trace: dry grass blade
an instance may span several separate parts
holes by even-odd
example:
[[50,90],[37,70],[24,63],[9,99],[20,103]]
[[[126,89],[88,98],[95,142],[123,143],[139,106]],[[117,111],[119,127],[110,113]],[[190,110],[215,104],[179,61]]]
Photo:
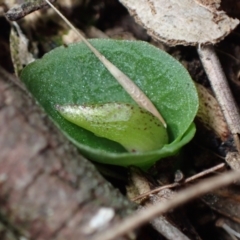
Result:
[[150,112],[160,120],[166,129],[167,126],[165,121],[151,101],[149,99],[138,87],[130,78],[121,71],[107,59],[95,48],[91,45],[69,21],[47,0],[45,0],[56,12],[69,26],[80,38],[95,55],[103,64],[107,69],[119,83],[138,105],[143,108]]
[[[13,7],[4,15],[11,21],[16,21],[24,17],[30,13],[42,8],[45,6],[47,6],[47,4],[45,0],[36,0],[32,1],[18,1],[18,3],[22,3],[20,5],[16,4],[17,5]],[[57,0],[50,0],[51,2],[55,2]],[[10,0],[9,2],[11,2]],[[16,2],[17,4],[17,1]]]

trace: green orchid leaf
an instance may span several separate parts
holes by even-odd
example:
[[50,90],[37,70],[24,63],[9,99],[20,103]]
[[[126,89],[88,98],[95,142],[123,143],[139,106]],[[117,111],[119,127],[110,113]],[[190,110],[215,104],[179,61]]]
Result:
[[168,137],[167,130],[159,120],[159,119],[141,107],[125,103],[104,103],[106,104],[84,105],[74,105],[56,106],[57,109],[64,118],[77,125],[94,133],[95,135],[109,139],[121,144],[128,152],[142,152],[160,149],[164,145],[168,143]]
[[[164,139],[163,142],[164,146],[159,145],[159,149],[153,150],[150,149],[145,152],[127,152],[125,147],[114,139],[110,140],[106,138],[100,137],[93,133],[91,129],[79,127],[76,122],[67,120],[57,109],[56,106],[72,106],[97,105],[113,103],[130,104],[132,107],[137,105],[132,99],[86,46],[82,43],[72,44],[66,47],[63,46],[55,49],[47,54],[41,59],[30,64],[22,70],[21,78],[27,87],[54,122],[72,142],[76,144],[84,155],[88,157],[92,160],[104,163],[124,166],[133,165],[144,167],[148,167],[154,164],[157,160],[177,153],[182,146],[191,140],[195,132],[195,127],[193,123],[198,107],[198,96],[194,85],[188,73],[179,62],[166,53],[145,42],[135,41],[102,40],[102,39],[90,41],[99,51],[115,65],[133,80],[139,87],[150,99],[159,111],[167,123],[168,141],[168,145]],[[124,138],[130,137],[133,132],[131,130]],[[143,136],[146,134],[142,131]]]

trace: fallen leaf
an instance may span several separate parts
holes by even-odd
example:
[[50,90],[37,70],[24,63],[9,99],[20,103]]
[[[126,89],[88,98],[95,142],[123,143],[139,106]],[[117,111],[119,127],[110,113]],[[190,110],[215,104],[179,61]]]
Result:
[[217,10],[217,7],[219,7],[220,1],[206,0],[150,0],[141,0],[137,1],[133,0],[119,0],[128,9],[130,13],[140,25],[147,29],[149,35],[151,35],[154,39],[162,41],[170,45],[180,45],[213,44],[221,40],[226,36],[237,26],[239,22],[237,19],[233,19],[227,16],[224,11]]

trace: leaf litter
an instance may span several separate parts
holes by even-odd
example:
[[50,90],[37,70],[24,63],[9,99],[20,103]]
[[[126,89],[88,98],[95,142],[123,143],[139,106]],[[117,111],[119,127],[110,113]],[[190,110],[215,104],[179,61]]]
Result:
[[204,4],[207,2],[209,2],[209,6],[205,7],[205,8],[209,10],[210,8],[211,10],[214,9],[218,8],[218,5],[213,2],[215,1],[197,1],[201,4],[205,3]]

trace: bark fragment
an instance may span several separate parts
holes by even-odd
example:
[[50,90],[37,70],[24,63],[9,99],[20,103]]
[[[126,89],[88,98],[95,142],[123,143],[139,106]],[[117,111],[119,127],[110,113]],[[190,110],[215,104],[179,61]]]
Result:
[[0,217],[3,222],[7,222],[13,227],[14,231],[7,227],[7,231],[28,238],[37,240],[58,239],[87,239],[90,237],[89,232],[84,230],[98,211],[104,207],[111,208],[114,212],[114,218],[104,226],[105,232],[115,222],[132,211],[134,207],[97,172],[93,165],[81,156],[76,148],[69,143],[53,125],[46,116],[32,100],[28,97],[26,93],[18,89],[9,82],[0,77],[0,144],[1,148],[0,159]]

